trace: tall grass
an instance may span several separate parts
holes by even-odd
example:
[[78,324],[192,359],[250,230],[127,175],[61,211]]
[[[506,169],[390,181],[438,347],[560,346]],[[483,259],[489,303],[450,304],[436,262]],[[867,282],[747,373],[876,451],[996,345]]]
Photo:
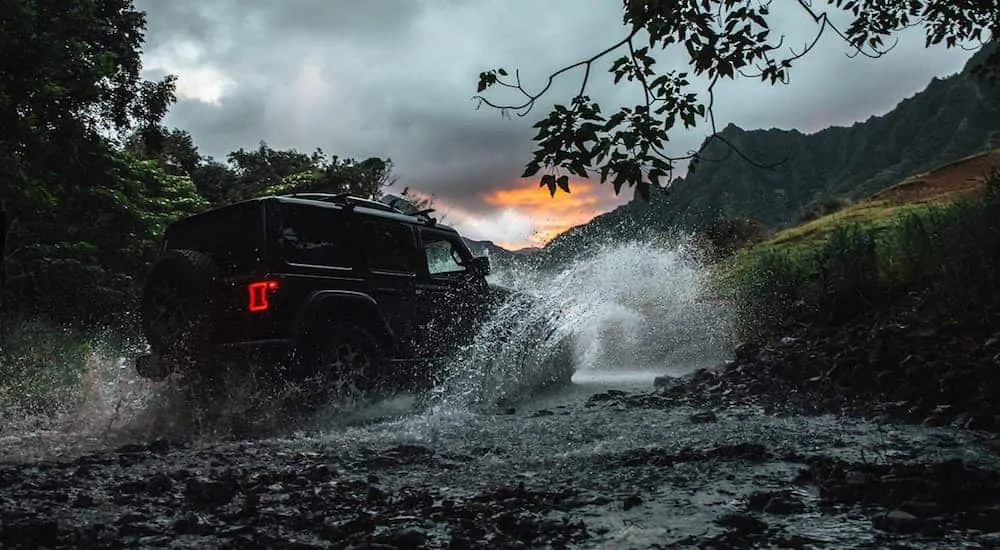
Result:
[[81,379],[87,367],[87,359],[91,348],[86,338],[76,330],[55,328],[46,322],[38,320],[28,320],[9,324],[5,329],[0,348],[0,417],[12,415],[46,415],[58,412],[73,400]]
[[930,293],[942,304],[959,310],[997,305],[1000,288],[1000,170],[998,166],[987,175],[987,190],[983,197],[963,199],[956,203],[931,205],[899,214],[890,225],[878,227],[856,223],[837,227],[825,238],[785,245],[765,245],[741,252],[720,267],[716,286],[736,307],[739,330],[743,338],[769,338],[786,332],[798,325],[840,324],[868,310],[884,306],[911,292]]

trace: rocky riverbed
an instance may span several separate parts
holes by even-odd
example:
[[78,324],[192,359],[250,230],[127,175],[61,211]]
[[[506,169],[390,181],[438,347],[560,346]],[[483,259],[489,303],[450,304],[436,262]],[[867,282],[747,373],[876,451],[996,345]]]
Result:
[[567,389],[498,410],[472,409],[442,402],[399,399],[369,406],[364,415],[345,422],[343,414],[315,419],[308,425],[240,436],[185,432],[110,434],[74,446],[74,434],[9,434],[0,445],[0,547],[7,548],[722,548],[1000,548],[1000,445],[993,434],[977,430],[924,426],[822,412],[801,414],[814,399],[784,386],[758,387],[723,372],[699,371],[651,391],[652,380],[592,377]]

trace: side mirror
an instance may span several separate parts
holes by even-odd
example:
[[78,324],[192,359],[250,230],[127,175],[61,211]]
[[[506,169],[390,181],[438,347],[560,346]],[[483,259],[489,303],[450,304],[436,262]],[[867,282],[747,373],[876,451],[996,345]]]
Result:
[[485,276],[490,273],[491,269],[489,257],[485,256],[480,256],[478,257],[474,257],[469,263],[469,269],[474,273],[481,276]]

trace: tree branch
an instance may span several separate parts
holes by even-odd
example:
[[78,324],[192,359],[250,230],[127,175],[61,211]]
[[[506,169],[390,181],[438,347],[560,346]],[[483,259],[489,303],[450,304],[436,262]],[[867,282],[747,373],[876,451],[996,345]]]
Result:
[[497,78],[496,83],[506,87],[516,89],[527,98],[524,103],[517,105],[503,105],[494,103],[480,94],[473,97],[481,105],[485,105],[503,111],[511,110],[516,112],[518,116],[522,117],[530,113],[538,99],[548,91],[558,77],[565,73],[582,66],[586,68],[578,96],[583,96],[589,77],[592,64],[617,49],[629,43],[633,37],[637,35],[641,29],[636,26],[626,37],[587,59],[564,67],[550,74],[544,87],[538,93],[531,93],[526,90],[521,83],[519,72],[515,71],[515,83],[506,83]]

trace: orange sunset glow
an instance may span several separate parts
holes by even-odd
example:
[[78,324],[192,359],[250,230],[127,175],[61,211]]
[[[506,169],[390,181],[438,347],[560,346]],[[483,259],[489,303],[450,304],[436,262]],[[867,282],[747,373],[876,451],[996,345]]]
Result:
[[514,188],[492,190],[482,196],[486,203],[499,209],[512,208],[529,216],[535,223],[535,231],[530,246],[541,246],[557,235],[574,226],[585,223],[612,206],[614,196],[609,187],[585,180],[570,181],[570,194],[557,189],[555,196],[550,195],[547,188],[540,188],[534,180],[521,180]]
[[627,202],[631,192],[616,197],[610,185],[601,185],[595,181],[581,180],[570,180],[571,194],[558,190],[555,196],[550,196],[547,188],[538,187],[538,179],[517,179],[507,187],[480,192],[477,196],[492,210],[489,214],[474,214],[450,207],[439,200],[435,200],[439,212],[447,212],[447,223],[451,223],[473,239],[488,239],[505,248],[513,250],[526,247],[542,246],[554,237],[570,228],[587,222],[595,216]]

